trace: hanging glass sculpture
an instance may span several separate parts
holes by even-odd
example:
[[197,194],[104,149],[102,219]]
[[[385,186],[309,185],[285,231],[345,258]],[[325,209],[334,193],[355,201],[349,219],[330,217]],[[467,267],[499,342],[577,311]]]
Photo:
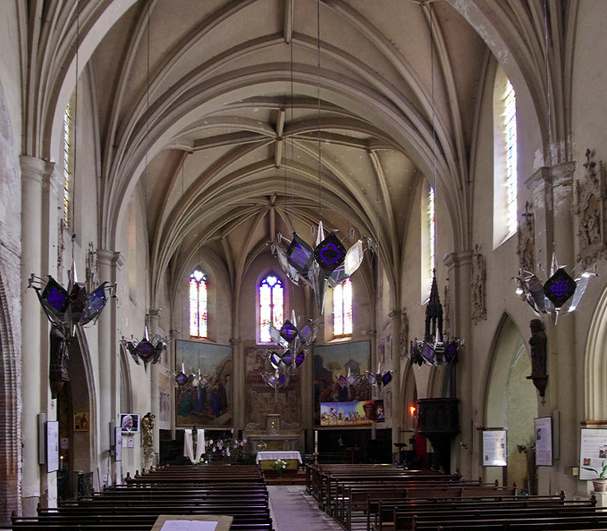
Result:
[[536,315],[541,316],[542,314],[550,316],[556,325],[559,315],[565,315],[574,311],[577,307],[586,291],[590,278],[597,276],[596,271],[584,270],[575,280],[564,270],[565,266],[559,266],[556,255],[553,254],[550,272],[550,278],[543,284],[535,274],[522,270],[515,279],[517,285],[516,292],[521,298],[528,303]]
[[[314,249],[294,231],[291,241],[279,234],[276,242],[272,244],[273,252],[277,257],[283,271],[291,281],[300,286],[307,285],[313,289],[318,312],[322,315],[327,287],[334,287],[350,277],[361,265],[364,257],[364,250],[370,248],[370,240],[365,237],[360,239],[351,247],[347,251],[333,230],[326,238],[321,220],[318,226],[316,242]],[[283,241],[287,244],[285,248]]]
[[281,353],[274,350],[268,351],[267,357],[271,370],[264,371],[261,375],[263,380],[271,387],[275,389],[288,385],[292,373],[304,362],[309,347],[316,338],[318,327],[318,320],[307,320],[301,329],[297,329],[297,321],[293,310],[291,320],[287,319],[279,330],[270,324],[270,335],[274,343],[281,349]]

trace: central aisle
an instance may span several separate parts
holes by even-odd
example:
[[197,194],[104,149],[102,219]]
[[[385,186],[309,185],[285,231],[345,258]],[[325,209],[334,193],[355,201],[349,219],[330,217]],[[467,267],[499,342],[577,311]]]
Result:
[[269,485],[268,489],[270,501],[270,508],[275,531],[300,531],[304,530],[325,531],[344,531],[341,526],[318,508],[314,499],[305,493],[305,487],[298,485]]

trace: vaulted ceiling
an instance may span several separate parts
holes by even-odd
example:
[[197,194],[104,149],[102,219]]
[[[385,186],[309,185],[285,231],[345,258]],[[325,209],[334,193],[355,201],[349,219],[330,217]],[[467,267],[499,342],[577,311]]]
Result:
[[[138,191],[146,206],[150,261],[157,278],[169,268],[176,273],[202,250],[220,258],[235,279],[279,232],[289,235],[294,229],[311,242],[310,228],[321,220],[348,242],[367,234],[379,243],[379,255],[391,272],[398,269],[411,211],[419,206],[420,184],[424,178],[437,189],[439,207],[448,212],[454,248],[467,249],[469,242],[470,180],[469,169],[476,131],[478,104],[491,54],[499,50],[512,75],[524,77],[534,55],[541,58],[542,2],[515,0],[108,0],[95,2],[81,0],[54,14],[68,22],[63,31],[73,39],[77,20],[82,62],[87,66],[98,116],[103,214],[102,236],[110,248],[121,228],[131,192]],[[535,74],[540,80],[541,62],[537,61]],[[522,42],[520,35],[536,35]]]

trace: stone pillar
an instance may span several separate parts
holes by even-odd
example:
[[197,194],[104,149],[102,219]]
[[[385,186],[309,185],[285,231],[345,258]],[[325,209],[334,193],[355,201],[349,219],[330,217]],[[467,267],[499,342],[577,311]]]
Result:
[[48,322],[33,291],[27,289],[27,283],[31,273],[40,276],[47,272],[42,270],[42,257],[43,233],[42,224],[44,176],[47,166],[44,160],[23,155],[20,159],[21,166],[22,198],[22,253],[21,258],[22,298],[22,412],[22,485],[23,515],[36,515],[36,507],[44,494],[42,482],[46,480],[46,468],[39,464],[38,431],[38,415],[42,413],[47,416],[48,372],[48,353],[42,350],[43,336],[48,333]]
[[[159,415],[160,399],[158,379],[158,375],[162,365],[160,361],[158,364],[151,364],[151,374],[150,393],[151,399],[150,410],[152,414],[156,416],[156,422],[154,423],[153,434],[153,444],[154,452],[158,457],[159,453]],[[158,323],[160,314],[160,309],[155,309],[149,311],[150,319],[150,328],[149,332],[151,341],[156,335],[160,336]],[[158,461],[153,464],[157,465]]]
[[[546,278],[539,277],[543,281],[547,280],[554,251],[560,265],[566,265],[566,271],[572,275],[575,254],[574,245],[574,222],[572,214],[574,162],[565,162],[554,166],[541,168],[532,175],[526,184],[533,193],[533,209],[535,224],[535,263],[540,263],[546,272]],[[576,426],[583,418],[583,397],[575,391],[583,389],[583,369],[577,357],[584,353],[576,351],[575,318],[574,314],[560,317],[556,326],[548,317],[542,318],[548,338],[548,358],[547,362],[548,384],[544,401],[538,397],[538,416],[547,416],[559,409],[562,426]],[[539,467],[539,494],[545,493],[548,485],[551,490],[563,490],[576,493],[577,483],[573,477],[565,475],[565,469],[577,465],[578,430],[566,430],[554,435],[559,437],[560,457],[550,469]]]
[[[232,349],[232,366],[233,368],[231,378],[232,382],[228,399],[233,417],[233,426],[236,438],[240,430],[244,430],[245,424],[245,402],[246,394],[244,354],[242,342],[236,335],[230,341]],[[233,330],[234,334],[237,331]]]
[[[472,351],[470,340],[472,336],[471,325],[471,317],[472,299],[471,295],[472,275],[472,250],[458,253],[452,253],[446,257],[445,263],[449,271],[448,275],[451,299],[450,307],[452,312],[449,316],[451,338],[456,337],[465,341],[465,346],[461,347],[456,364],[448,367],[456,373],[452,385],[457,384],[457,389],[452,389],[450,398],[459,398],[461,406],[460,427],[459,440],[469,448],[473,448],[472,439],[476,435],[470,431],[471,422],[474,418],[474,410],[475,368],[472,358]],[[478,471],[470,469],[471,463],[460,450],[457,444],[456,449],[452,448],[452,457],[453,469],[458,468],[464,476],[470,478],[479,476]]]
[[393,377],[390,384],[392,396],[391,406],[392,430],[392,447],[393,463],[399,462],[400,456],[400,449],[394,444],[399,444],[403,442],[401,439],[401,424],[403,420],[403,410],[401,382],[401,346],[400,342],[402,319],[402,311],[399,309],[392,310],[389,315],[392,325],[392,331],[391,354]]
[[[100,316],[98,324],[98,376],[99,380],[98,399],[98,412],[96,425],[99,443],[98,468],[100,475],[101,489],[105,485],[112,485],[120,482],[120,470],[115,461],[110,454],[110,425],[112,421],[117,422],[120,404],[120,352],[118,346],[116,315],[116,299],[110,299]],[[117,282],[118,273],[124,262],[124,257],[118,252],[107,250],[97,249],[100,281]]]

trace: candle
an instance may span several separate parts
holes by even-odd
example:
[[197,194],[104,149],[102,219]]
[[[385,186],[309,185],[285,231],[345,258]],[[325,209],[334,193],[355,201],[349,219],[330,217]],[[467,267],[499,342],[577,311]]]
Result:
[[318,430],[315,430],[315,453],[318,453]]

